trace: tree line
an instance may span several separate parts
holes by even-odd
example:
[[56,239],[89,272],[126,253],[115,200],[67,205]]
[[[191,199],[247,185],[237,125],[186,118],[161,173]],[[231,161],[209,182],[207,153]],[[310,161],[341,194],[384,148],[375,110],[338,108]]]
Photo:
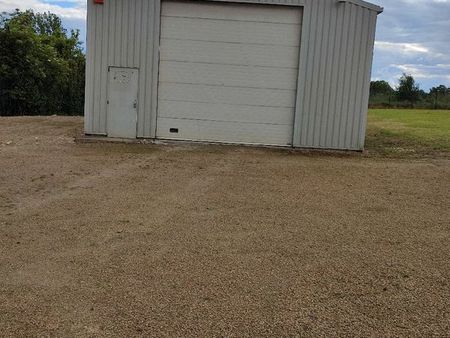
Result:
[[49,13],[35,13],[31,10],[25,11],[16,10],[12,13],[0,13],[0,115],[6,116],[19,115],[50,115],[54,114],[71,115],[83,115],[85,75],[85,57],[79,37],[79,31],[72,30],[68,32],[62,25],[61,19],[56,15]]
[[371,107],[390,108],[408,108],[413,107],[417,108],[438,109],[450,109],[450,88],[443,85],[437,86],[432,88],[427,92],[421,89],[412,75],[403,74],[399,80],[395,89],[387,81],[372,81],[370,87],[370,97],[369,104]]

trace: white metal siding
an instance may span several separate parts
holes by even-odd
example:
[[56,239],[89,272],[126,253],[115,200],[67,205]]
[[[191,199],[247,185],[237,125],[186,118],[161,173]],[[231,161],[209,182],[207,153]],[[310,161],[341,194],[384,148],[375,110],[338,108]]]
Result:
[[[217,2],[232,2],[303,6],[303,18],[295,117],[294,136],[294,146],[301,147],[344,149],[362,149],[364,144],[371,67],[377,14],[380,8],[359,0],[213,0]],[[87,133],[104,134],[106,130],[106,106],[107,66],[139,67],[141,75],[139,97],[141,104],[139,108],[138,137],[155,137],[157,96],[160,7],[160,0],[107,0],[104,5],[93,5],[93,1],[88,1],[88,27],[85,123]],[[266,54],[258,53],[256,47],[248,51],[255,58],[236,57],[236,51],[230,49],[228,53],[215,53],[217,46],[180,40],[179,45],[169,47],[162,42],[162,58],[185,51],[186,60],[205,60],[205,56],[214,58],[218,62],[240,65],[243,59],[256,66],[272,66],[275,59],[282,67],[292,67],[292,56],[297,52],[293,49],[280,52],[276,45]],[[277,20],[275,15],[267,20]]]
[[[292,145],[293,129],[298,73],[298,59],[300,42],[302,9],[276,6],[202,2],[163,1],[161,17],[161,47],[157,128],[157,137],[161,138],[239,143],[282,145]],[[186,51],[182,46],[191,45]],[[170,132],[175,128],[177,132]]]
[[301,147],[359,150],[364,148],[370,79],[377,12],[350,2],[338,2],[326,0],[306,0],[304,18],[303,40],[300,57],[299,86],[298,90],[296,119],[294,131],[294,146]]
[[153,129],[156,123],[158,55],[158,47],[155,43],[159,36],[159,2],[147,0],[108,0],[102,5],[95,5],[92,0],[88,0],[88,19],[86,89],[85,116],[85,131],[89,134],[106,134],[107,126],[107,100],[108,66],[119,67],[138,68],[140,73],[139,87],[138,136],[143,137],[154,137]]

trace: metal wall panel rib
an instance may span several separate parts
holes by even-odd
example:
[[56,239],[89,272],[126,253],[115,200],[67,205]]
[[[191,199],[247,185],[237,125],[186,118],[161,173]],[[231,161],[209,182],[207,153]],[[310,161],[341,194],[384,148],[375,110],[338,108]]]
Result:
[[94,36],[93,32],[95,27],[94,13],[91,7],[92,4],[88,2],[87,17],[87,25],[88,29],[86,45],[87,52],[86,57],[86,67],[85,90],[84,123],[85,133],[90,134],[94,132],[94,128],[93,123],[94,113],[92,105],[93,103],[93,99],[92,95],[93,89],[93,81],[94,81],[92,72],[93,68],[93,58],[91,55],[92,47],[93,43],[92,38]]
[[[294,146],[301,147],[359,150],[363,148],[367,118],[367,110],[377,11],[363,6],[361,1],[309,0],[213,0],[222,1],[304,6],[304,11],[300,53],[294,134]],[[86,78],[85,131],[89,134],[105,134],[107,129],[106,122],[107,102],[107,74],[108,66],[126,67],[135,67],[140,69],[138,120],[138,137],[155,137],[156,126],[159,55],[160,0],[109,0],[103,5],[94,5],[92,1],[88,1],[87,71]]]
[[150,137],[156,137],[157,118],[158,92],[159,70],[159,49],[160,39],[161,1],[154,1],[154,8],[153,13],[156,13],[155,18],[153,22],[153,26],[154,34],[153,45],[154,45],[152,58],[152,77],[151,81],[152,88],[151,95],[151,118],[147,127]]

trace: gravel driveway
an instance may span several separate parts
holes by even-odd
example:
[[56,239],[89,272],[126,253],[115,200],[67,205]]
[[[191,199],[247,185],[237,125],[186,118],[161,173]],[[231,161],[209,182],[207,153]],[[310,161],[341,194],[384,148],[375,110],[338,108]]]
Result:
[[361,155],[331,155],[239,147],[194,145],[78,144],[72,138],[83,127],[81,118],[51,117],[47,118],[0,118],[0,336],[75,336],[84,337],[115,336],[246,337],[269,336],[327,337],[450,336],[450,161],[446,159],[409,160],[374,158]]

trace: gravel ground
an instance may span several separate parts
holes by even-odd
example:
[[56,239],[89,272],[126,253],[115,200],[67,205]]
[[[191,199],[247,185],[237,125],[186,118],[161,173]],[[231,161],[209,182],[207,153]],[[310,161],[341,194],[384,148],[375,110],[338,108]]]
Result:
[[241,147],[192,145],[77,144],[72,137],[82,129],[81,118],[50,117],[46,118],[0,118],[0,336],[76,336],[83,337],[116,336],[195,336],[254,337],[259,336],[338,337],[411,337],[450,336],[450,161],[444,158],[404,160],[355,155],[339,156]]

